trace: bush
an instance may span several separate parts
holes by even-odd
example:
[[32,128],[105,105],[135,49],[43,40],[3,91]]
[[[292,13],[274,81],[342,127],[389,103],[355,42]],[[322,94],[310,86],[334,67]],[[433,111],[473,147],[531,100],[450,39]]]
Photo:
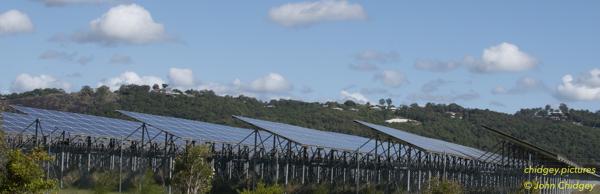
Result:
[[118,179],[115,179],[115,174],[116,173],[108,171],[110,172],[106,172],[98,173],[96,174],[94,180],[95,180],[94,189],[93,187],[94,194],[105,194],[115,190],[118,185]]
[[266,186],[264,183],[260,182],[256,185],[258,186],[253,190],[244,189],[243,191],[237,191],[241,194],[283,194],[284,192],[284,188],[278,185]]
[[41,193],[41,192],[55,189],[57,185],[57,181],[53,179],[46,179],[45,172],[41,165],[42,163],[53,160],[43,149],[36,148],[30,153],[24,153],[20,150],[13,150],[8,153],[8,158],[5,169],[2,173],[2,180],[0,180],[0,193]]
[[427,184],[427,189],[423,190],[423,194],[460,194],[464,193],[464,191],[461,184],[455,181],[450,180],[446,179],[442,179],[435,177],[434,176]]

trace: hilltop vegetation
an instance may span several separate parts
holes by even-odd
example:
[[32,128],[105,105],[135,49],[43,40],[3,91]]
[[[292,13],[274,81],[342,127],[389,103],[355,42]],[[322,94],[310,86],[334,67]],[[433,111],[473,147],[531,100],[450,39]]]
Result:
[[97,88],[83,87],[79,92],[69,93],[56,89],[40,89],[28,92],[3,96],[4,102],[0,103],[0,111],[8,104],[18,104],[27,106],[74,112],[125,119],[129,119],[115,111],[119,109],[205,121],[236,126],[249,127],[233,119],[230,115],[240,115],[287,123],[301,126],[364,136],[373,135],[371,131],[352,122],[356,119],[382,124],[387,119],[401,117],[419,121],[406,123],[393,123],[388,125],[418,134],[480,148],[493,146],[500,139],[479,126],[485,125],[501,130],[547,149],[564,155],[571,159],[584,164],[595,165],[600,164],[600,127],[600,111],[594,112],[570,109],[565,105],[561,105],[556,111],[550,107],[520,110],[514,114],[508,114],[488,110],[464,108],[456,104],[436,104],[430,103],[420,106],[416,104],[393,106],[391,102],[382,101],[381,105],[363,105],[348,101],[343,103],[333,102],[320,103],[291,100],[273,100],[265,102],[247,96],[219,96],[211,91],[198,91],[192,90],[184,91],[159,89],[155,87],[130,85],[113,92],[106,87]]

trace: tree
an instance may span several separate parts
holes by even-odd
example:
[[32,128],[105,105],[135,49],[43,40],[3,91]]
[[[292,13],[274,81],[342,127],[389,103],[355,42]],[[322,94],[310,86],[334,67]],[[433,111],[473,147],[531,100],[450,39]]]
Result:
[[89,86],[83,86],[80,91],[80,93],[79,91],[80,95],[88,96],[92,96],[94,94],[94,90]]
[[392,102],[391,98],[387,98],[386,101],[386,103],[389,109],[390,106],[391,108]]
[[181,193],[192,194],[200,194],[209,192],[211,189],[212,181],[214,174],[212,167],[208,161],[210,154],[210,150],[208,146],[188,146],[185,153],[184,153],[177,158],[175,164],[175,172],[174,183],[175,187],[179,189]]
[[355,102],[351,100],[348,100],[344,102],[344,105],[352,107],[356,106],[356,103]]
[[567,105],[563,103],[562,102],[559,106],[559,110],[564,114],[565,114],[569,113],[569,109]]
[[156,91],[160,89],[160,86],[158,84],[154,84],[152,87],[152,89]]
[[3,178],[0,182],[0,193],[41,193],[48,190],[54,189],[57,185],[57,181],[52,179],[47,179],[45,176],[44,170],[40,165],[41,163],[53,160],[50,156],[40,148],[36,148],[30,153],[24,153],[20,150],[13,150],[9,152],[7,161]]
[[383,99],[383,98],[379,100],[379,105],[384,106],[386,102],[385,99]]

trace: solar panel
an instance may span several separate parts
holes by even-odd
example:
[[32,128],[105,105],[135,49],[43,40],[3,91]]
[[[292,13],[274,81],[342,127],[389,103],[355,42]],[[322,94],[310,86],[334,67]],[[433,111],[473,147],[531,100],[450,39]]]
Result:
[[35,132],[35,126],[31,124],[35,123],[35,118],[28,115],[13,113],[6,112],[2,112],[2,120],[3,120],[2,124],[3,130],[7,133],[16,133],[31,134]]
[[451,154],[457,156],[470,159],[477,159],[483,156],[486,152],[473,148],[444,141],[436,139],[425,137],[410,133],[400,130],[388,127],[357,120],[356,122],[363,125],[380,132],[391,136],[401,140],[407,143],[425,150],[430,152]]
[[[40,122],[44,130],[49,129],[57,129],[60,131],[64,131],[72,135],[81,135],[97,137],[124,138],[131,134],[135,130],[142,126],[142,123],[96,116],[58,111],[33,108],[20,106],[11,106],[14,108],[25,113],[31,117],[40,119]],[[137,139],[141,138],[141,132],[138,131],[133,135],[128,139]],[[149,131],[149,135],[153,137],[154,135],[158,134],[158,131]]]
[[[238,144],[239,143],[247,145],[254,145],[254,137],[247,137],[254,132],[250,129],[240,128],[204,122],[185,119],[163,116],[154,115],[134,112],[124,111],[119,110],[118,112],[150,125],[170,132],[185,139],[198,140],[204,142],[222,142]],[[258,132],[265,142],[269,142],[267,138],[270,134],[263,132]],[[267,148],[270,144],[266,144]]]
[[[339,133],[323,131],[286,124],[238,116],[233,117],[257,127],[288,138],[298,143],[306,145],[342,150],[351,151],[359,150],[359,152],[369,152],[375,148],[375,142],[363,137]],[[367,142],[362,148],[360,147]]]

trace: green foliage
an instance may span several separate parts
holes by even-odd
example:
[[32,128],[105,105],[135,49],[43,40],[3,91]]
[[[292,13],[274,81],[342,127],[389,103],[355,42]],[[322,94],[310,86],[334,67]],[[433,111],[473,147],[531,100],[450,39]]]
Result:
[[314,189],[313,194],[329,194],[330,190],[326,184],[321,184],[319,185]]
[[[557,121],[536,116],[536,112],[545,111],[545,108],[523,109],[514,114],[509,114],[480,109],[464,108],[456,104],[440,104],[428,103],[422,106],[416,104],[406,105],[397,105],[393,112],[387,99],[381,99],[381,106],[389,105],[382,110],[377,110],[365,105],[349,102],[341,104],[336,102],[311,103],[294,100],[273,100],[266,102],[244,96],[218,96],[212,91],[187,90],[181,95],[170,95],[159,92],[150,91],[150,86],[132,86],[122,86],[117,92],[112,92],[106,87],[97,88],[92,94],[88,87],[79,92],[70,94],[56,93],[45,94],[38,91],[36,95],[15,94],[8,101],[12,104],[20,104],[28,106],[81,113],[125,119],[130,119],[113,110],[119,109],[205,121],[235,126],[248,127],[243,123],[235,120],[230,115],[241,115],[318,129],[365,136],[372,135],[372,131],[354,123],[353,120],[361,120],[374,123],[383,123],[388,118],[401,117],[417,120],[421,124],[407,123],[396,123],[387,125],[420,135],[444,140],[478,148],[490,148],[499,142],[499,137],[483,129],[481,125],[489,126],[500,130],[551,151],[556,152],[585,165],[596,165],[600,168],[600,156],[592,151],[600,147],[600,112],[570,109],[565,105],[557,108],[563,110],[568,110],[565,119]],[[447,112],[457,113],[458,117],[452,119]],[[344,111],[334,110],[331,107],[341,107]]]
[[141,180],[137,181],[136,188],[134,193],[137,194],[159,194],[164,193],[165,189],[160,185],[157,184],[154,178],[154,174],[151,170],[147,170],[140,179]]
[[97,173],[95,177],[95,181],[94,188],[93,187],[94,194],[105,194],[115,190],[119,184],[118,179],[114,178],[119,176],[114,172],[109,171],[107,172]]
[[181,193],[192,194],[200,194],[209,192],[211,189],[214,172],[208,160],[210,156],[210,151],[208,146],[189,146],[183,154],[176,159],[175,166],[175,172],[174,183],[175,187],[179,189]]
[[36,148],[29,153],[24,153],[20,150],[11,150],[8,154],[8,160],[7,160],[3,178],[0,182],[0,193],[41,193],[56,188],[57,182],[56,180],[46,179],[44,171],[40,164],[51,160],[51,157],[41,149]]
[[284,188],[278,185],[276,185],[266,186],[263,182],[259,182],[254,190],[243,189],[245,190],[238,192],[241,194],[283,194],[284,192]]
[[426,188],[423,192],[423,194],[460,194],[464,193],[464,191],[462,187],[458,182],[450,180],[437,178],[438,177],[434,177],[427,183]]

